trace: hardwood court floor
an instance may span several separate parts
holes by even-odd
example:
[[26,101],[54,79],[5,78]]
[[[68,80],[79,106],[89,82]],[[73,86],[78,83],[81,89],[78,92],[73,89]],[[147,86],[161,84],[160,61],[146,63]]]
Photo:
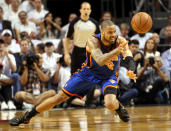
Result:
[[122,122],[116,115],[105,108],[95,109],[82,109],[52,110],[39,115],[38,116],[33,118],[29,124],[25,125],[23,124],[17,127],[13,127],[9,125],[8,124],[8,119],[12,118],[15,115],[19,115],[23,113],[24,112],[8,111],[1,111],[0,114],[0,131],[19,131],[17,130],[26,131],[171,131],[171,106],[152,106],[148,107],[135,107],[127,108],[129,112],[131,119],[131,121],[127,123]]

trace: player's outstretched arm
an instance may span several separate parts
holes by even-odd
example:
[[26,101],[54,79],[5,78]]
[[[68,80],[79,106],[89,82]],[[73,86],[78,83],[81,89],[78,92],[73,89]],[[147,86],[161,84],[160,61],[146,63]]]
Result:
[[99,40],[93,37],[92,37],[88,40],[86,50],[91,53],[92,56],[98,65],[99,64],[101,66],[102,66],[111,61],[113,56],[115,55],[119,55],[122,47],[118,48],[117,48],[113,50],[108,53],[103,54],[100,48],[100,45]]
[[128,43],[125,38],[121,37],[119,37],[117,41],[119,45],[121,44],[125,45],[123,44],[126,43],[125,46],[124,50],[121,51],[121,53],[123,57],[123,62],[125,66],[128,70],[126,75],[131,79],[133,79],[135,83],[137,78],[136,74],[134,74],[134,72],[136,68],[136,67],[133,57],[132,53],[129,49],[128,47]]

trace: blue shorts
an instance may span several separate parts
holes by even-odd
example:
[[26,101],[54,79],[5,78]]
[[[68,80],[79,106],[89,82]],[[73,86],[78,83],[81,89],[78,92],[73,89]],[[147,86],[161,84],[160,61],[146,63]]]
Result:
[[108,80],[99,80],[98,83],[92,82],[85,79],[76,74],[74,74],[65,85],[62,89],[64,93],[65,93],[69,96],[76,96],[80,98],[83,98],[90,90],[91,92],[92,86],[93,88],[95,84],[99,84],[101,87],[101,92],[104,93],[104,90],[109,87],[119,88],[118,87],[118,80],[116,76],[115,75],[111,76]]

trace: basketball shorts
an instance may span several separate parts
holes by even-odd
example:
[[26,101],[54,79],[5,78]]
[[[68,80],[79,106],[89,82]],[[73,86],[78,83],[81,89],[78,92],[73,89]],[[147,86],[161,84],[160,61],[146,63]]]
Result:
[[93,84],[99,84],[100,87],[101,85],[101,90],[102,94],[103,94],[105,90],[109,87],[118,88],[118,82],[116,76],[111,76],[110,79],[106,80],[102,80],[99,82],[98,80],[98,83],[93,82],[85,80],[85,79],[81,77],[77,74],[74,74],[65,85],[62,89],[64,93],[68,95],[69,96],[75,96],[81,98],[82,98],[87,94],[89,94],[87,93],[93,89],[91,88],[95,85]]

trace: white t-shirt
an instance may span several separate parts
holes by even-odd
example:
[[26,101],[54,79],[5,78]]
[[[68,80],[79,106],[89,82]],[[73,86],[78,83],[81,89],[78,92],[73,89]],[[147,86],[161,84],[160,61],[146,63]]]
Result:
[[[33,10],[34,10],[34,8],[30,3],[28,0],[24,0],[26,1],[22,2],[19,8],[23,11],[26,11],[24,12],[28,13]],[[42,4],[41,8],[44,9],[44,5]]]
[[64,87],[64,86],[69,79],[70,79],[71,74],[70,70],[72,69],[69,67],[62,67],[61,65],[59,72],[59,79],[60,77],[58,85],[59,89],[59,90]]
[[14,29],[15,23],[19,22],[18,12],[19,13],[20,12],[19,8],[17,12],[15,12],[13,11],[11,5],[10,8],[8,12],[4,12],[4,17],[3,15],[4,20],[8,20],[11,21],[12,25],[13,30]]
[[[2,62],[3,66],[3,74],[7,75],[5,76],[10,76],[12,72],[12,70],[9,63],[8,58],[5,56],[3,60],[0,58],[0,62]],[[15,57],[11,54],[8,54],[8,55],[12,62],[15,67],[16,65]]]
[[145,58],[154,57],[159,56],[160,58],[160,52],[156,51],[155,53],[150,53],[146,52],[146,54]]
[[27,13],[28,13],[34,9],[34,7],[28,2],[30,1],[25,0],[27,1],[22,2],[20,6],[19,5],[20,10],[25,11]]
[[13,52],[13,53],[17,53],[21,51],[20,46],[21,45],[17,44],[15,39],[12,40],[10,45],[8,45],[7,49]]
[[15,29],[19,31],[19,32],[23,32],[24,31],[28,33],[29,35],[32,31],[33,32],[37,34],[36,25],[34,23],[30,22],[28,22],[28,25],[24,26],[26,25],[23,25],[19,20],[19,22],[15,24]]
[[36,49],[36,46],[41,43],[43,42],[41,40],[33,39],[31,41],[33,44]]
[[6,4],[5,0],[0,0],[0,6],[2,7],[3,11],[4,12],[8,12],[10,8],[10,3],[9,5],[7,4]]
[[63,56],[57,53],[52,53],[52,55],[50,57],[46,55],[48,54],[45,53],[42,55],[43,59],[43,63],[42,67],[45,69],[49,69],[51,73],[51,78],[53,76],[56,70],[57,64],[57,58],[59,58]]
[[28,21],[31,17],[32,18],[36,20],[40,20],[44,19],[45,15],[49,12],[47,11],[42,9],[41,12],[36,12],[38,11],[34,9],[33,11],[32,9],[32,11],[28,13]]
[[140,37],[139,34],[137,34],[131,37],[130,40],[138,40],[139,42],[139,49],[144,49],[145,43],[148,39],[152,37],[152,33],[146,33],[144,37]]

